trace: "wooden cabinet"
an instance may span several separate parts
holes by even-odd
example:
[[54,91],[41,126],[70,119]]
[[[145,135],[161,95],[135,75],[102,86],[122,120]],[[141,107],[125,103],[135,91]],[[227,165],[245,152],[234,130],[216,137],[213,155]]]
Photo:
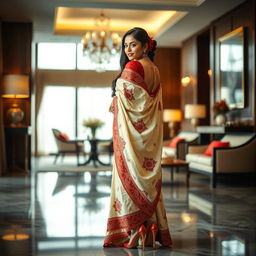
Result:
[[8,174],[21,174],[28,173],[30,169],[31,149],[30,143],[31,139],[31,127],[6,127],[5,130],[6,145],[7,163]]

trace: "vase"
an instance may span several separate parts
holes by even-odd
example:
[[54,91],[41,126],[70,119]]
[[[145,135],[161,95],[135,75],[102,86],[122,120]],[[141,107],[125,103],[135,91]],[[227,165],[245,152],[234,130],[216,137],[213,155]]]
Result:
[[24,112],[19,108],[17,104],[12,104],[11,109],[10,107],[8,111],[7,112],[7,116],[10,122],[11,127],[12,126],[16,126],[19,125],[21,121],[22,121],[24,116]]
[[96,135],[96,129],[98,128],[94,127],[90,127],[91,129],[91,134],[93,139],[95,139]]
[[227,118],[225,114],[223,113],[219,113],[215,118],[216,125],[222,126],[226,124]]

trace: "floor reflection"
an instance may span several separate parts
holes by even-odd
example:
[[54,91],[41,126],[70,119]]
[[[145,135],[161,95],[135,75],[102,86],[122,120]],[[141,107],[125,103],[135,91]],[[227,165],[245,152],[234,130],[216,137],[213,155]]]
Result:
[[[109,208],[109,200],[111,177],[111,172],[96,172],[92,177],[88,171],[84,172],[80,169],[76,172],[75,168],[71,171],[67,168],[61,172],[55,165],[55,170],[50,170],[50,165],[48,171],[40,170],[30,177],[0,177],[0,255],[7,256],[47,256],[51,255],[58,256],[107,255],[150,256],[157,255],[168,256],[195,255],[254,256],[256,249],[256,207],[255,203],[256,197],[256,187],[241,187],[228,184],[222,184],[215,190],[209,189],[209,180],[203,176],[194,175],[189,190],[185,185],[185,175],[182,171],[175,174],[174,182],[170,182],[168,170],[163,170],[163,192],[167,213],[167,217],[173,240],[173,249],[159,247],[156,251],[148,246],[144,252],[140,249],[114,248],[102,248]],[[18,234],[26,235],[26,239],[18,240]],[[53,163],[51,158],[48,163]]]
[[[99,179],[99,186],[100,188],[99,197],[95,194],[95,190],[91,182],[86,182],[86,180],[83,173],[74,174],[72,175],[64,173],[42,172],[37,174],[36,178],[37,178],[36,198],[40,211],[35,207],[36,219],[43,219],[46,227],[46,236],[41,236],[37,239],[48,239],[58,237],[71,238],[73,237],[77,239],[87,236],[101,237],[104,236],[105,232],[107,218],[106,213],[106,207],[109,203],[109,198],[105,195],[109,195],[110,189],[108,184],[102,184],[102,180]],[[104,193],[105,197],[102,197],[102,193]]]
[[119,248],[104,248],[104,256],[161,256],[170,256],[174,255],[172,249],[166,248],[162,248],[155,250],[154,250],[151,248],[145,248],[145,250],[137,249]]

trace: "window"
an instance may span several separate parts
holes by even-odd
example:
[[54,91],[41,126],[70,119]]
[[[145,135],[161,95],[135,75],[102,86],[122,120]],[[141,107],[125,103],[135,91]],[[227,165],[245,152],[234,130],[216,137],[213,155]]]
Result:
[[233,255],[241,256],[245,255],[246,250],[245,249],[245,243],[239,239],[233,239],[231,240],[227,240],[221,241],[222,252],[222,256],[226,256]]
[[[38,148],[39,154],[47,154],[56,152],[57,148],[53,137],[52,128],[58,129],[68,135],[70,139],[74,139],[78,133],[78,139],[85,139],[89,136],[91,136],[90,130],[83,127],[82,123],[84,119],[93,118],[98,118],[104,122],[104,126],[98,129],[96,136],[100,139],[110,139],[112,136],[112,123],[113,115],[108,110],[112,99],[111,96],[111,88],[109,87],[100,88],[90,87],[82,87],[78,88],[70,86],[46,86],[43,93],[43,96],[38,117]],[[76,104],[77,106],[77,112],[76,109]]]
[[40,109],[38,117],[38,148],[39,154],[47,154],[58,151],[57,150],[52,131],[52,127],[58,129],[67,134],[71,138],[75,137],[75,87],[59,86],[46,86],[44,90]]
[[[98,65],[91,62],[89,57],[83,55],[82,48],[82,44],[68,43],[38,43],[37,56],[37,65],[38,69],[44,69],[67,70],[73,70],[77,69],[82,70],[92,70],[101,71],[101,69]],[[111,58],[109,63],[103,69],[107,71],[110,70],[120,70],[120,56],[121,55],[117,54]]]
[[111,95],[111,88],[107,87],[102,88],[86,87],[79,87],[78,90],[78,137],[84,137],[91,136],[89,129],[82,126],[83,120],[90,118],[96,118],[101,120],[105,123],[101,128],[97,129],[96,137],[100,139],[111,139],[112,135],[112,123],[113,115],[108,111],[112,100]]
[[37,56],[38,62],[37,64],[39,69],[61,69],[61,70],[65,69],[69,70],[76,69],[76,44],[74,43],[39,43],[38,46],[38,51]]

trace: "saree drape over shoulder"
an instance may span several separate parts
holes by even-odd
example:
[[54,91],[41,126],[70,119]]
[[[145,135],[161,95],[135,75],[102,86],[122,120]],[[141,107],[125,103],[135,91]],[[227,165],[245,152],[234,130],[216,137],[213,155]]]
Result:
[[158,70],[154,64],[152,64],[153,79],[157,84],[153,85],[154,91],[150,92],[144,79],[143,66],[137,61],[131,61],[126,66],[116,84],[116,95],[113,100],[114,115],[113,130],[114,156],[110,210],[107,226],[107,232],[104,242],[104,246],[111,246],[119,240],[129,236],[129,231],[137,228],[147,220],[152,219],[157,225],[159,229],[157,239],[163,246],[172,246],[161,190],[162,179],[161,166],[162,138],[163,138],[162,103],[162,92],[160,87]]

